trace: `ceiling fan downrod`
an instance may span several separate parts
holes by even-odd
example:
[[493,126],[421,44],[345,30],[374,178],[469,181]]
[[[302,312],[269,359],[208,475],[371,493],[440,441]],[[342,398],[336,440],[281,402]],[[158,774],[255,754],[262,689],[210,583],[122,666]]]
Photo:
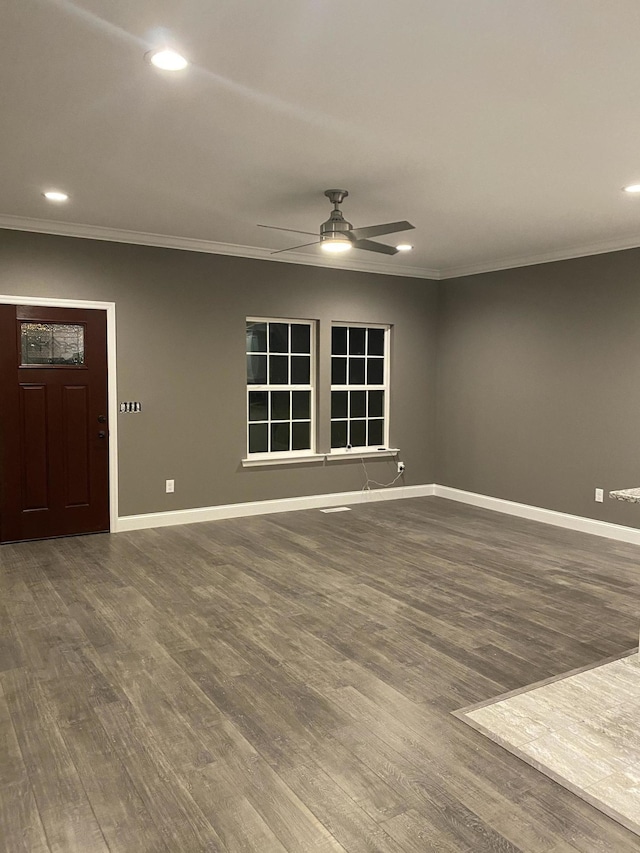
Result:
[[324,194],[334,206],[334,208],[328,220],[321,224],[320,235],[321,241],[331,240],[332,238],[341,239],[345,238],[350,239],[350,233],[353,228],[352,224],[345,220],[344,216],[339,206],[342,202],[349,194],[347,190],[337,189],[327,189]]

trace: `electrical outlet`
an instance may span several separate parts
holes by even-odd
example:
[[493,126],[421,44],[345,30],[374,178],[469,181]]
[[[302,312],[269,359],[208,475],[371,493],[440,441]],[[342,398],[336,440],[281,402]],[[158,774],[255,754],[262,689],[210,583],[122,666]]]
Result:
[[406,467],[404,462],[398,460],[397,465],[397,471],[399,474],[404,472]]
[[604,497],[604,493],[602,488],[596,488],[595,491],[595,501],[598,502],[603,502]]
[[175,489],[175,481],[172,479],[167,479],[166,482],[166,492],[167,494],[172,493],[174,493]]

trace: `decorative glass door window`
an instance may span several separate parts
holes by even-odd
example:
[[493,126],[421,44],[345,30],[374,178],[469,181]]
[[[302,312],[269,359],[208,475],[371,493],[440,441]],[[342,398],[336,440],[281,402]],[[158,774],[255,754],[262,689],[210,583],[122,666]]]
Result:
[[313,357],[314,327],[312,321],[292,321],[249,318],[246,323],[247,395],[247,432],[248,454],[292,454],[311,451],[314,442]]
[[333,324],[332,328],[331,371],[331,449],[375,448],[388,446],[388,343],[389,327],[381,327]]
[[78,324],[48,323],[26,322],[20,322],[21,352],[21,366],[36,365],[68,365],[72,366],[83,365],[85,361],[84,325]]

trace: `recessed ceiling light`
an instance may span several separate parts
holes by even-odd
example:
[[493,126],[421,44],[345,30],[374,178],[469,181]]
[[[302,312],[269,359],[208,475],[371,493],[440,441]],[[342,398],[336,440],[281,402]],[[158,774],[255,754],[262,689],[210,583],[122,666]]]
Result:
[[396,250],[403,252],[410,251],[414,248],[411,244],[401,243],[396,246]]
[[145,59],[156,67],[168,71],[178,71],[183,70],[188,66],[188,61],[182,56],[175,51],[167,49],[150,51],[145,55]]
[[55,202],[64,202],[68,200],[69,196],[65,193],[61,191],[55,190],[52,190],[41,193],[47,200]]
[[640,193],[640,184],[632,184],[634,185],[630,185],[623,188],[623,191],[627,193]]

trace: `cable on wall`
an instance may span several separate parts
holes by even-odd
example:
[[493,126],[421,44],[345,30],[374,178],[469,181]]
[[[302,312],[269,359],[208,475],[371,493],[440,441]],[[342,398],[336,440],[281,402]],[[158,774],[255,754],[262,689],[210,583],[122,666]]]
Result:
[[380,486],[378,487],[385,488],[394,485],[403,474],[403,471],[397,473],[393,480],[387,483],[381,483],[372,479],[369,477],[363,457],[359,457],[365,474],[365,482],[362,488],[363,493],[371,490],[371,485]]

